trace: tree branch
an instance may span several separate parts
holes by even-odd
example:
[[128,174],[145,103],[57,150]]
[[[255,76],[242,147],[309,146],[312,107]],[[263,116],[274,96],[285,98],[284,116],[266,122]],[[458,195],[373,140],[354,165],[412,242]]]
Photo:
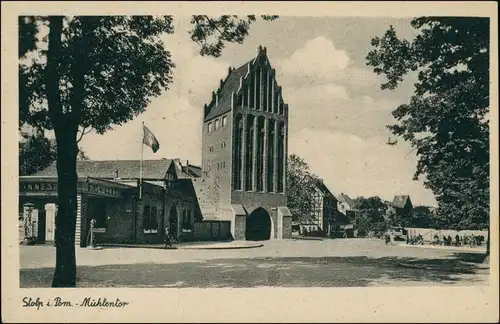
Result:
[[81,129],[81,134],[79,138],[77,139],[77,143],[79,143],[83,137],[85,135],[91,132],[92,130],[91,126],[90,129],[86,132],[84,131],[88,128],[87,127],[83,127],[82,131]]

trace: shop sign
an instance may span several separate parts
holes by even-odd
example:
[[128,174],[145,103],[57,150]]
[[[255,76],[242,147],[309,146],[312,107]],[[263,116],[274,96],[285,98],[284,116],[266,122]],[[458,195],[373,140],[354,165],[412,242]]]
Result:
[[35,192],[39,193],[48,192],[52,192],[57,191],[57,185],[56,183],[46,182],[30,182],[28,183],[21,183],[20,186],[20,191],[23,192]]
[[115,188],[107,187],[95,184],[88,183],[86,187],[86,191],[89,193],[94,194],[107,195],[105,196],[121,197],[121,195],[119,189]]

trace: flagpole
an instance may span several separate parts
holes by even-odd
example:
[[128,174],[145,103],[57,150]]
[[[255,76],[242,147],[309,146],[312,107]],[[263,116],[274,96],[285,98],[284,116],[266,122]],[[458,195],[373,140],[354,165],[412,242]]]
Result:
[[142,130],[141,147],[141,151],[140,168],[140,172],[139,191],[139,199],[142,199],[142,186],[143,168],[143,156],[144,138],[144,122],[142,122]]

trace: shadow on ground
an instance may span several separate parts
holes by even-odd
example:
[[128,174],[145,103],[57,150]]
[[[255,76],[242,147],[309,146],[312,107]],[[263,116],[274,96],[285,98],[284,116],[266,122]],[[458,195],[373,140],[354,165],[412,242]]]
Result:
[[[482,283],[473,276],[481,273],[489,273],[488,267],[482,265],[485,255],[476,253],[455,253],[452,258],[423,259],[387,257],[379,258],[357,257],[333,257],[311,258],[304,257],[286,258],[216,259],[212,260],[164,264],[154,263],[144,263],[120,265],[88,266],[78,266],[78,287],[186,287],[209,288],[226,287],[243,288],[269,286],[284,287],[362,287],[372,285],[383,285],[388,282],[402,286],[417,282],[451,284],[462,281],[469,284]],[[52,267],[39,269],[24,269],[20,271],[21,288],[40,287],[50,287],[53,271]]]

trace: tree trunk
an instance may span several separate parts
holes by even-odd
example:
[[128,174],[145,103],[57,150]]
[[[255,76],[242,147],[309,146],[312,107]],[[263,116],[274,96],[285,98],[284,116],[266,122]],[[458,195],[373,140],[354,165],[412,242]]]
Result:
[[75,233],[77,210],[77,185],[78,179],[76,169],[77,146],[76,139],[77,132],[75,127],[69,127],[55,128],[57,144],[57,162],[58,184],[58,211],[55,222],[56,226],[55,236],[56,244],[56,266],[52,284],[52,287],[76,287],[76,281]]
[[46,79],[47,97],[49,114],[55,133],[57,145],[58,201],[58,210],[55,221],[56,267],[51,287],[76,287],[75,232],[77,205],[77,185],[76,162],[77,149],[76,136],[78,125],[72,114],[64,111],[61,103],[59,65],[61,54],[61,39],[63,24],[63,16],[49,16],[48,52],[47,56]]
[[490,254],[490,238],[491,224],[488,228],[487,242],[487,246],[486,255],[489,256]]

